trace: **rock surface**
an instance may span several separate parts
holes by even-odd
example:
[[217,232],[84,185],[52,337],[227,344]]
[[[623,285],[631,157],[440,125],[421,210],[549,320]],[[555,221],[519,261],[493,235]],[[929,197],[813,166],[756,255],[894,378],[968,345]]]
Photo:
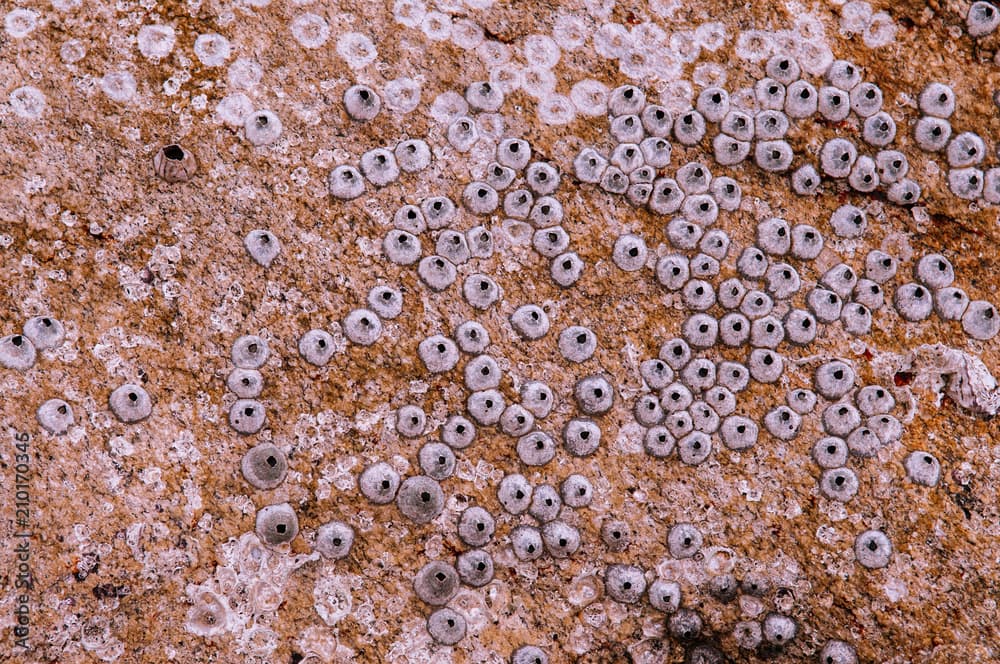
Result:
[[[57,0],[6,7],[0,60],[0,359],[20,353],[30,317],[61,320],[65,339],[38,352],[28,369],[0,368],[0,485],[4,651],[25,662],[501,662],[523,645],[538,645],[552,662],[675,662],[716,648],[732,661],[812,662],[831,638],[850,643],[861,662],[993,661],[1000,658],[996,621],[1000,524],[1000,454],[995,375],[1000,355],[996,332],[978,341],[959,320],[904,321],[891,297],[925,254],[943,254],[970,300],[998,303],[1000,230],[988,172],[997,167],[998,35],[968,36],[968,2],[776,3],[587,0],[534,5],[486,0],[366,3],[90,2]],[[776,302],[777,315],[799,308],[825,272],[843,261],[862,276],[868,251],[880,248],[900,261],[867,335],[851,336],[840,321],[822,327],[813,343],[778,345],[784,369],[775,383],[751,380],[734,410],[761,428],[756,446],[730,451],[711,430],[712,453],[699,465],[647,455],[633,406],[651,387],[639,367],[681,332],[690,312],[681,293],[658,284],[655,264],[665,254],[698,252],[670,246],[665,215],[582,181],[573,160],[588,146],[609,157],[616,143],[608,120],[607,91],[631,82],[678,118],[713,84],[747,109],[770,54],[793,55],[816,90],[833,58],[852,61],[879,89],[898,131],[888,148],[903,152],[920,201],[896,206],[886,183],[866,194],[825,175],[815,197],[793,194],[788,173],[767,173],[749,159],[723,168],[712,157],[716,124],[693,146],[670,134],[670,164],[653,169],[659,179],[694,161],[739,182],[743,199],[713,222],[733,243],[712,283],[739,276],[735,261],[770,216],[819,228],[826,245],[815,261],[781,257],[802,277],[799,291]],[[403,478],[422,474],[417,454],[453,414],[466,414],[465,353],[453,370],[432,374],[417,351],[420,340],[453,332],[466,319],[487,329],[505,403],[520,403],[525,382],[545,381],[557,405],[534,424],[556,442],[551,462],[527,465],[506,426],[481,426],[446,480],[442,514],[422,525],[361,495],[357,478],[368,465],[386,460]],[[901,431],[869,457],[848,459],[860,488],[846,504],[823,497],[811,449],[823,432],[823,397],[791,441],[772,436],[762,422],[793,388],[813,389],[816,369],[838,357],[855,369],[855,388],[876,384],[892,394]],[[499,194],[498,209],[477,215],[467,184],[484,180],[505,136],[528,140],[534,159],[557,167],[562,223],[584,270],[568,288],[555,283],[551,261],[531,246],[535,226],[504,213],[503,195],[530,182],[530,168]],[[493,235],[494,252],[457,264],[455,282],[435,291],[417,267],[388,261],[382,245],[400,206],[446,195],[459,207],[448,226],[463,233],[482,224]],[[458,515],[474,504],[493,514],[495,579],[479,589],[464,584],[447,604],[466,621],[466,635],[454,645],[434,645],[425,625],[433,609],[414,594],[413,578],[432,559],[452,563],[468,547],[457,534]],[[593,486],[593,503],[558,516],[580,534],[579,550],[520,561],[510,543],[514,527],[539,523],[504,511],[496,495],[501,479],[512,472],[555,487],[576,472]],[[965,201],[949,183],[949,152],[925,153],[914,140],[919,93],[933,80],[954,90],[953,132],[982,136],[986,154],[975,161],[988,190]],[[331,195],[330,171],[408,139],[425,139],[433,152],[429,167],[377,187],[369,170],[362,195],[347,201]],[[605,590],[605,570],[616,564],[638,566],[646,578],[678,582],[683,606],[704,623],[696,639],[678,638],[668,615],[647,602],[618,603]],[[231,427],[233,343],[255,334],[269,347],[258,404],[267,415],[260,432],[243,436]],[[792,167],[820,164],[820,147],[833,137],[849,138],[865,156],[880,150],[862,141],[864,119],[854,114],[839,122],[814,114],[791,122]],[[402,314],[382,319],[377,342],[362,346],[346,321],[378,284],[402,291]],[[267,441],[287,456],[287,473],[277,489],[255,489],[240,471],[244,453]],[[268,546],[255,533],[258,509],[283,502],[294,507],[300,531],[289,543]],[[573,392],[580,377],[603,374],[616,392],[610,411],[588,416]],[[586,415],[599,424],[601,445],[588,457],[571,456],[562,445],[565,423]],[[318,529],[334,519],[354,528],[350,555],[334,561],[313,550]],[[145,389],[153,403],[149,416],[127,423],[109,403],[110,392],[128,383]],[[855,538],[869,529],[885,532],[893,548],[887,566],[871,570],[856,561]],[[535,342],[517,335],[509,317],[525,303],[543,307],[552,329]],[[643,268],[625,272],[611,259],[616,240],[628,232],[643,238],[650,254]],[[351,118],[343,95],[352,84],[370,85],[382,109],[370,122]],[[693,558],[673,557],[666,533],[677,523],[694,523],[704,542]],[[574,363],[560,347],[560,331],[582,325],[598,339],[591,356]],[[756,644],[737,625],[782,625],[771,613],[795,619],[792,641]],[[837,238],[829,217],[845,203],[863,209],[868,223],[860,237]],[[940,462],[940,480],[932,488],[909,480],[904,460],[918,450]],[[488,80],[505,95],[497,111],[468,110],[469,85]],[[500,299],[479,309],[462,285],[476,273],[494,279]],[[409,403],[424,409],[425,432],[411,438],[397,433],[396,411]],[[313,328],[327,331],[326,364],[306,362],[299,339]],[[74,416],[65,433],[49,433],[58,404],[36,416],[42,404],[57,397]],[[749,350],[715,344],[694,356],[744,362]],[[604,544],[602,525],[624,522],[632,540],[625,548]],[[281,248],[251,256],[249,233],[268,230]],[[418,233],[424,257],[444,252],[433,227]],[[467,142],[454,122],[467,114],[478,134]],[[732,602],[724,591],[726,573],[744,584]],[[750,590],[747,579],[762,579],[767,592]]]

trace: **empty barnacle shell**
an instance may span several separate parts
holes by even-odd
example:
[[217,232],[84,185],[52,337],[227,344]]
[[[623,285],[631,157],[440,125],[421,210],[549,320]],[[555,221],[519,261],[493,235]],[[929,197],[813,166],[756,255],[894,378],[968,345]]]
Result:
[[178,144],[169,144],[160,148],[153,157],[153,164],[156,175],[168,183],[176,183],[189,181],[196,173],[198,168],[197,160],[193,153]]

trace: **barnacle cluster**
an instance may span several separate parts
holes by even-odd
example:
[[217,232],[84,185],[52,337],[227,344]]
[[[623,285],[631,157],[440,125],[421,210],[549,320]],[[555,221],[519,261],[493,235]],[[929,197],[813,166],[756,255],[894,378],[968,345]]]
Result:
[[[0,398],[34,414],[34,422],[9,409],[5,427],[34,430],[49,459],[82,458],[61,482],[96,511],[85,524],[73,509],[53,521],[59,544],[40,554],[41,618],[49,628],[23,661],[96,657],[106,661],[512,662],[985,661],[1000,654],[975,625],[997,609],[975,580],[996,557],[997,448],[991,445],[998,407],[997,211],[1000,197],[993,82],[1000,8],[988,1],[954,9],[853,0],[765,9],[728,1],[560,2],[552,16],[493,0],[390,0],[384,8],[319,3],[101,4],[101,15],[119,17],[110,37],[99,41],[80,0],[6,9],[1,152],[18,175],[5,181],[0,246],[4,283]],[[74,555],[104,558],[102,574],[133,579],[131,593],[83,601],[51,560]],[[139,615],[172,614],[138,636]],[[945,587],[964,593],[962,608],[940,604]],[[927,39],[936,61],[912,61]]]

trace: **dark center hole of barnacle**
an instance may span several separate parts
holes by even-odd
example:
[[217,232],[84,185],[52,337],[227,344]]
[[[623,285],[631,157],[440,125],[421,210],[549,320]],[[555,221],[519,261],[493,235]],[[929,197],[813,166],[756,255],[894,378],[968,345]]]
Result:
[[532,554],[535,549],[535,546],[532,544],[527,547],[527,551]]
[[364,101],[368,101],[370,97],[370,93],[366,90],[363,89],[358,92],[358,96]]
[[171,144],[163,148],[163,153],[166,158],[171,160],[178,161],[182,160],[185,156],[185,152],[179,145]]
[[324,339],[320,339],[317,341],[317,345],[320,349],[324,349],[327,345],[325,340]]
[[342,545],[342,539],[338,537],[337,537],[332,540],[332,542],[334,546],[338,547]]
[[918,286],[914,290],[914,296],[919,299],[923,297],[924,296],[924,292],[923,288]]
[[481,374],[485,376],[489,375],[490,371],[489,367],[484,366],[481,370]]
[[548,205],[543,205],[540,209],[543,215],[549,215],[551,212],[551,207]]
[[969,179],[969,183],[974,186],[978,185],[979,180],[978,176],[974,175],[972,175]]
[[415,145],[411,143],[406,145],[405,149],[411,154],[415,153],[417,149]]
[[746,125],[746,120],[741,117],[736,119],[735,123],[737,128],[743,129]]
[[283,534],[286,532],[287,528],[286,524],[278,524],[275,529],[279,534]]
[[635,150],[631,148],[628,149],[626,149],[625,153],[626,157],[631,158],[635,155]]
[[863,181],[866,183],[870,183],[872,180],[872,176],[869,174],[865,174],[863,177]]
[[443,203],[440,201],[436,201],[432,204],[432,208],[436,211],[440,211],[443,207]]
[[663,120],[665,116],[665,114],[662,110],[658,109],[654,112],[654,117],[658,120]]
[[773,85],[768,88],[768,94],[772,95],[776,95],[779,91],[778,87],[774,85]]
[[873,540],[869,540],[867,547],[870,551],[875,552],[878,548],[878,543]]
[[948,101],[948,97],[946,93],[943,93],[938,96],[939,103],[945,103]]
[[265,460],[266,464],[271,467],[275,467],[277,464],[277,459],[272,455],[268,456]]
[[736,427],[736,431],[741,434],[745,433],[746,429],[746,426],[741,424]]
[[138,401],[139,397],[138,396],[135,392],[129,392],[127,396],[130,401],[134,403]]
[[838,95],[834,95],[830,100],[832,105],[836,106],[841,104],[842,100],[840,96]]
[[363,326],[367,327],[371,325],[371,321],[366,317],[362,317],[364,318],[361,318],[360,322]]
[[716,93],[712,95],[711,100],[713,103],[717,104],[721,103],[722,99],[721,95],[718,93]]
[[790,413],[786,411],[782,411],[780,414],[780,419],[783,421],[787,421],[791,419]]
[[391,485],[390,481],[386,479],[383,479],[381,483],[381,487],[384,491],[385,490],[389,489]]
[[682,122],[687,125],[692,125],[694,122],[693,116],[689,114],[687,114],[682,118]]
[[602,398],[604,393],[602,389],[601,388],[598,388],[594,389],[593,394],[596,398]]
[[258,345],[255,343],[250,343],[247,348],[248,352],[252,354],[256,354],[258,351]]
[[258,115],[255,119],[255,123],[258,128],[262,129],[266,127],[269,123],[267,116],[263,115]]
[[420,495],[420,499],[424,502],[428,502],[431,500],[431,496],[429,492],[423,491]]
[[539,319],[539,315],[537,311],[531,311],[529,315],[532,320],[536,321]]
[[375,157],[375,161],[380,165],[384,165],[386,162],[386,156],[383,154],[377,154]]
[[494,404],[493,400],[488,398],[485,402],[485,404],[486,408],[491,409],[493,408]]
[[477,195],[481,198],[485,198],[488,194],[488,192],[485,188],[481,188],[477,191]]
[[671,399],[674,401],[679,401],[681,397],[681,393],[675,392],[671,394]]
[[706,202],[703,202],[700,206],[700,210],[703,212],[707,212],[710,208],[710,204]]
[[703,334],[708,332],[709,326],[706,324],[701,324],[698,329]]
[[254,408],[252,407],[248,407],[244,409],[244,415],[248,417],[252,417],[254,414]]
[[562,265],[563,269],[568,270],[572,268],[572,261],[568,260],[567,260],[562,263]]
[[868,89],[865,94],[865,97],[870,100],[875,98],[876,94],[874,90],[872,89]]
[[771,153],[771,158],[775,160],[779,159],[781,155],[780,151],[776,150],[772,150]]
[[732,326],[732,329],[738,332],[742,330],[742,323],[739,321],[735,321]]
[[631,100],[635,94],[633,89],[632,88],[628,88],[623,92],[623,96],[628,100]]
[[939,137],[942,133],[942,129],[939,127],[933,127],[931,131],[931,134],[935,137]]
[[808,99],[810,96],[810,91],[807,89],[802,89],[800,93],[800,97],[803,99]]
[[402,245],[403,246],[408,245],[410,241],[409,237],[405,235],[401,235],[398,239],[398,244]]
[[442,354],[446,352],[446,346],[443,344],[438,344],[436,347],[437,351]]

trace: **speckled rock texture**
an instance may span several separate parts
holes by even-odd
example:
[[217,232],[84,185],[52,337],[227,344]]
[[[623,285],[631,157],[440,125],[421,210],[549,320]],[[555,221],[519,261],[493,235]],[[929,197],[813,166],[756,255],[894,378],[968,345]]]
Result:
[[[4,5],[0,53],[0,582],[2,662],[251,662],[509,662],[520,646],[538,646],[550,662],[816,662],[831,639],[849,643],[859,663],[904,664],[1000,661],[1000,430],[997,426],[999,342],[991,323],[1000,299],[998,113],[1000,38],[993,29],[972,38],[969,1],[780,2],[417,0],[358,2],[14,0]],[[762,111],[754,91],[772,55],[788,55],[817,92],[833,59],[850,61],[879,90],[897,133],[886,147],[865,143],[864,117],[792,119],[785,139],[794,155],[790,169],[767,173],[754,157],[723,167],[712,152],[717,122],[690,146],[669,131],[670,163],[652,168],[652,192],[690,161],[739,184],[739,204],[695,225],[725,230],[732,246],[706,280],[717,290],[726,278],[766,292],[766,280],[740,276],[736,261],[771,216],[816,227],[825,243],[815,260],[770,256],[795,268],[802,286],[774,302],[776,318],[801,308],[823,274],[842,262],[864,278],[868,252],[881,249],[899,262],[863,334],[850,334],[842,321],[819,325],[810,344],[779,343],[780,377],[736,391],[734,412],[759,426],[756,445],[730,450],[711,423],[702,425],[712,450],[703,460],[686,447],[661,458],[648,453],[635,404],[644,394],[666,399],[639,371],[693,314],[684,293],[658,282],[657,262],[670,253],[693,262],[700,249],[672,246],[667,222],[694,209],[658,213],[582,176],[573,162],[585,147],[609,157],[618,142],[610,123],[617,87],[630,84],[679,120],[711,85],[727,90],[732,110]],[[426,524],[363,497],[357,481],[365,467],[384,460],[403,478],[423,474],[417,454],[456,413],[467,417],[466,352],[451,371],[430,373],[417,345],[470,319],[487,329],[505,404],[521,403],[524,384],[541,380],[551,388],[556,406],[533,424],[556,444],[552,460],[530,466],[510,422],[477,426],[472,445],[454,449],[455,472],[441,481],[443,511]],[[816,389],[817,370],[838,358],[857,373],[843,404],[868,384],[892,394],[899,436],[882,428],[876,451],[847,459],[858,489],[846,503],[827,497],[811,448],[829,432],[823,396],[788,441],[771,434],[764,421],[794,388]],[[432,289],[422,267],[392,263],[382,245],[401,207],[445,195],[458,206],[449,229],[490,233],[493,249],[456,264],[454,283]],[[450,564],[469,547],[458,535],[459,514],[476,504],[495,518],[495,533],[484,546],[496,573],[482,588],[463,583],[447,604],[466,623],[464,639],[436,644],[412,580],[433,559]],[[589,506],[563,506],[558,518],[580,537],[576,552],[521,560],[512,548],[512,531],[537,519],[508,513],[497,498],[500,481],[516,472],[536,488],[580,473],[593,487]],[[502,138],[528,140],[533,160],[556,167],[562,218],[536,224],[503,208],[508,191],[546,187],[521,167],[484,214],[469,183],[487,181]],[[984,319],[904,321],[893,296],[927,254],[940,254],[954,267],[954,285],[980,304]],[[836,136],[850,140],[862,156],[899,149],[920,197],[899,206],[886,179],[868,193],[821,170],[821,147]],[[362,194],[348,201],[331,194],[331,170],[411,138],[427,141],[431,164],[378,187],[367,170]],[[973,131],[984,143],[968,165],[917,145],[918,95],[933,80],[954,91],[953,136]],[[239,434],[257,418],[227,385],[238,337],[256,334],[269,350],[254,405],[266,414],[259,432]],[[610,565],[635,565],[648,586],[658,579],[680,584],[679,608],[616,601]],[[381,284],[402,292],[400,316],[371,315],[382,330],[370,346],[358,343],[347,317]],[[273,489],[254,488],[240,471],[243,456],[259,443],[271,443],[288,459],[285,478]],[[36,315],[62,322],[65,338],[20,370],[14,366]],[[287,544],[265,542],[257,511],[285,502],[294,510],[299,530]],[[564,426],[580,416],[598,424],[601,442],[589,456],[572,456],[563,444]],[[355,535],[345,558],[319,553],[316,532],[330,520],[347,523]],[[551,323],[546,335],[531,341],[515,332],[510,316],[526,303],[540,305]],[[591,415],[573,388],[598,373],[614,390],[611,409]],[[148,418],[122,418],[110,394],[124,384],[143,388],[152,403]],[[639,270],[623,271],[612,257],[615,242],[627,232],[642,237],[649,255]],[[886,566],[866,568],[854,545],[870,529],[892,542]],[[560,345],[560,332],[575,324],[597,336],[593,354],[576,363]],[[369,86],[382,107],[371,121],[354,118],[344,92],[357,83]],[[672,555],[667,534],[678,523],[693,523],[703,542],[691,558]],[[846,203],[863,210],[867,225],[855,238],[836,235],[830,215]],[[494,280],[500,298],[478,309],[462,287],[478,273]],[[693,357],[746,363],[752,349],[716,341]],[[570,245],[545,257],[532,242],[535,230],[559,225]],[[410,403],[423,409],[427,424],[412,437],[397,433],[397,409]],[[814,196],[793,193],[789,174],[808,163],[823,177]],[[465,101],[484,80],[503,93],[498,108],[479,111]],[[272,260],[254,258],[247,235],[265,229],[281,247]],[[307,362],[299,340],[311,329],[325,330],[324,362]],[[907,459],[917,451],[940,464],[940,476],[918,483]],[[565,251],[582,259],[582,274],[565,287],[556,282]],[[444,253],[434,224],[418,233],[422,258]],[[613,520],[630,531],[627,547],[607,541]],[[682,633],[683,610],[696,612],[702,628]],[[670,433],[680,449],[690,442],[682,425]],[[718,302],[706,312],[717,320],[727,312]]]

